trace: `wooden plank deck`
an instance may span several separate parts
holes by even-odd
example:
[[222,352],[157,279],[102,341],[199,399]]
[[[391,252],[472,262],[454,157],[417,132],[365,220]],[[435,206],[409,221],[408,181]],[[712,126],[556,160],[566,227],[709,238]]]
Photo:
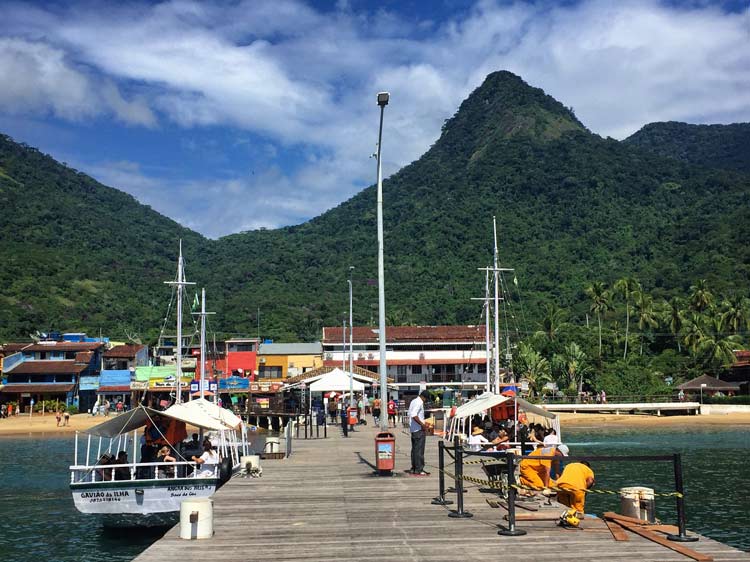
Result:
[[[339,429],[329,428],[328,439],[294,441],[294,453],[291,459],[262,461],[262,478],[234,478],[214,496],[214,538],[202,540],[180,540],[179,524],[135,559],[139,562],[163,562],[168,559],[183,562],[271,560],[276,561],[454,561],[493,560],[556,561],[564,560],[651,561],[690,560],[686,557],[629,532],[628,542],[617,542],[603,521],[585,519],[583,530],[563,530],[552,521],[520,521],[518,527],[529,531],[524,537],[497,536],[497,525],[507,513],[502,509],[491,509],[486,500],[488,496],[471,487],[465,497],[465,509],[475,514],[471,519],[455,519],[447,517],[450,507],[435,506],[430,503],[438,488],[437,469],[428,467],[432,476],[415,478],[402,472],[409,467],[410,440],[401,428],[394,429],[397,444],[396,471],[392,478],[373,475],[375,429],[370,425],[344,438]],[[750,554],[704,537],[700,541],[685,545],[720,561],[750,561]],[[437,467],[437,437],[427,438],[427,465]],[[481,478],[480,468],[469,464],[465,472]]]

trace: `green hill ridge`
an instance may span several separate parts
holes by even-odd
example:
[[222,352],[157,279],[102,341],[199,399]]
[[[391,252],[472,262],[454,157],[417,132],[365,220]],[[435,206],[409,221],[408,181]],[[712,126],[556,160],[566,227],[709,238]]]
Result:
[[[481,306],[470,298],[482,296],[485,274],[476,270],[491,263],[492,215],[497,215],[502,265],[516,268],[528,330],[533,331],[546,303],[555,302],[581,318],[588,307],[583,287],[595,280],[610,282],[633,275],[658,298],[684,292],[697,279],[705,279],[719,292],[747,286],[750,275],[749,227],[744,217],[750,177],[740,169],[675,159],[653,139],[649,149],[631,139],[624,143],[594,135],[561,103],[509,72],[495,72],[469,96],[443,128],[441,136],[421,158],[400,170],[384,183],[387,312],[391,322],[425,324],[477,323]],[[4,136],[0,140],[0,260],[0,337],[19,337],[40,328],[78,329],[120,337],[131,333],[150,339],[160,328],[169,294],[162,282],[172,277],[178,237],[184,240],[189,278],[207,288],[213,328],[227,334],[256,334],[260,308],[261,335],[287,341],[316,339],[322,325],[339,325],[348,304],[348,266],[355,266],[355,320],[359,325],[377,317],[376,262],[375,190],[373,186],[305,224],[272,230],[238,233],[212,242],[114,190]]]

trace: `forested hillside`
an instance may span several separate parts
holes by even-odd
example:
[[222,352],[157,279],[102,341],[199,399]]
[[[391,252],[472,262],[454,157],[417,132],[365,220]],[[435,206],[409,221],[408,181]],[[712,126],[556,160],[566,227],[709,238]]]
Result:
[[623,142],[640,147],[660,155],[677,159],[704,167],[734,170],[750,173],[750,123],[742,123],[727,125],[698,125],[676,122],[660,122],[647,125]]
[[[545,304],[563,307],[568,318],[581,324],[591,305],[584,289],[597,281],[609,284],[631,276],[656,300],[686,293],[701,278],[718,294],[746,293],[750,272],[750,229],[744,213],[750,190],[750,176],[729,166],[696,166],[696,159],[685,162],[590,133],[568,108],[509,72],[496,72],[463,102],[455,116],[446,122],[441,136],[424,156],[384,182],[387,310],[391,323],[439,324],[479,322],[481,305],[470,298],[483,296],[484,274],[476,269],[491,262],[492,216],[497,215],[501,265],[517,268],[521,331],[535,332],[545,317]],[[147,339],[156,336],[170,295],[162,282],[173,276],[178,237],[184,240],[189,278],[207,287],[213,327],[225,333],[256,334],[259,308],[261,335],[287,341],[318,339],[322,325],[338,325],[348,306],[348,267],[354,266],[355,321],[361,324],[377,317],[376,262],[376,215],[374,186],[307,223],[275,230],[246,232],[211,241],[182,227],[116,190],[107,187],[3,136],[0,140],[0,282],[0,336],[21,337],[38,328],[101,330],[117,339],[133,333]]]

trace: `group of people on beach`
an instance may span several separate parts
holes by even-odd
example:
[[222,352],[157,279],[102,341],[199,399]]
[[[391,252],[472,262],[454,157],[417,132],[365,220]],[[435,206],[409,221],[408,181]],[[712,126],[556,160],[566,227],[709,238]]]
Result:
[[70,421],[70,412],[67,411],[57,410],[55,416],[57,427],[68,426]]
[[20,413],[19,407],[11,403],[3,403],[0,407],[0,418],[7,418]]

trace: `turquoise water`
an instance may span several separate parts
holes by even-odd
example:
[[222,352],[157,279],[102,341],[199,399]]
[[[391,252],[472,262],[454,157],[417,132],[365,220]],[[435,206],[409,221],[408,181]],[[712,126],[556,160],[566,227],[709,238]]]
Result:
[[74,437],[9,437],[0,439],[0,457],[4,464],[4,482],[0,492],[0,506],[2,526],[0,530],[0,555],[4,560],[16,562],[105,562],[130,561],[161,536],[168,529],[104,529],[95,517],[83,515],[75,509],[69,488],[69,466],[72,462]]
[[[675,428],[654,430],[650,429],[577,429],[564,431],[564,439],[571,449],[571,454],[592,455],[656,455],[681,453],[685,486],[685,497],[688,529],[744,550],[750,550],[750,497],[746,489],[750,479],[748,456],[750,452],[750,426],[735,428]],[[622,487],[639,485],[653,488],[658,492],[674,491],[674,476],[672,464],[668,462],[650,463],[592,462],[598,489],[617,490]],[[586,512],[600,514],[605,511],[619,511],[619,498],[591,493],[587,498]],[[675,499],[656,497],[657,517],[665,523],[676,523]]]
[[[164,532],[148,533],[144,530],[105,531],[95,519],[78,513],[74,507],[68,487],[68,467],[71,462],[73,437],[25,437],[0,439],[0,456],[4,461],[4,484],[0,491],[0,507],[3,527],[0,536],[0,553],[5,561],[24,562],[44,560],[64,562],[130,561]],[[682,453],[685,476],[688,528],[736,547],[750,551],[750,498],[745,488],[750,479],[747,456],[750,451],[750,426],[740,429],[704,429],[644,431],[638,430],[577,429],[564,431],[565,441],[570,445],[572,454],[627,455]],[[643,485],[662,491],[673,491],[673,476],[671,464],[594,462],[598,488],[616,490],[624,486]],[[587,503],[587,512],[598,513],[619,508],[618,500],[611,496],[591,495]],[[665,523],[675,522],[674,499],[657,498],[657,515]]]

